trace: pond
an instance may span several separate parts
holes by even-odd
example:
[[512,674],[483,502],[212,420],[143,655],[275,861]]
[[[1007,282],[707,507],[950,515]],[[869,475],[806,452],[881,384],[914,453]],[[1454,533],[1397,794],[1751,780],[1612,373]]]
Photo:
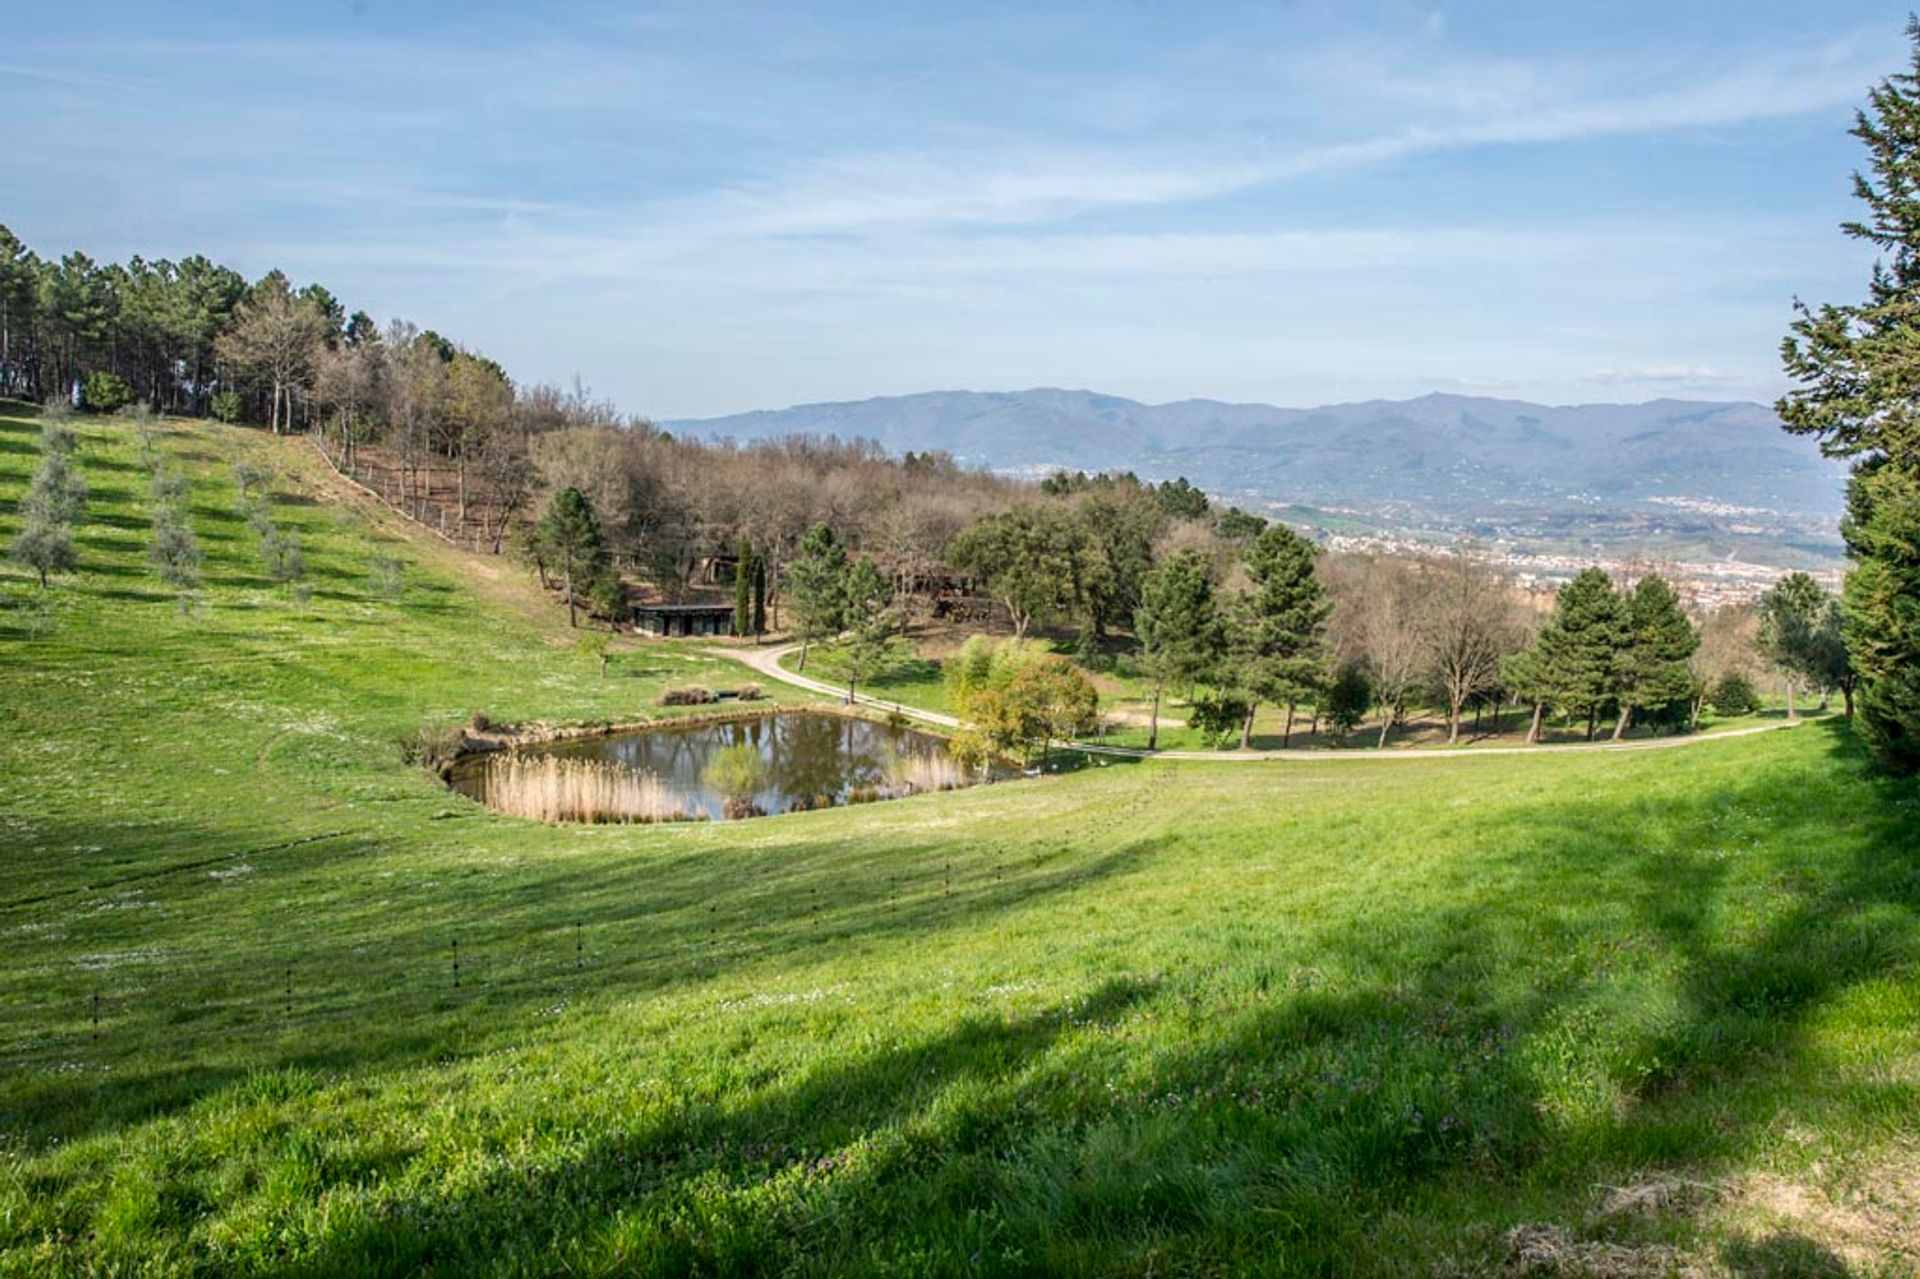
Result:
[[781,813],[957,787],[972,780],[948,752],[947,743],[934,734],[854,717],[792,710],[739,719],[661,725],[612,735],[566,740],[471,757],[457,764],[449,779],[453,788],[500,811],[543,820],[622,822],[711,819]]

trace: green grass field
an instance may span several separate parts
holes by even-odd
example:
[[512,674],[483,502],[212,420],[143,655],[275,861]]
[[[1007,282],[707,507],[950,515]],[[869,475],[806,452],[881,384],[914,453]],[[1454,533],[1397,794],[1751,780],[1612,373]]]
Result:
[[[95,492],[82,574],[59,582],[50,633],[21,603],[38,592],[11,567],[0,588],[0,1264],[0,1274],[1110,1274],[1907,1273],[1920,1206],[1920,794],[1875,776],[1838,723],[1651,754],[1112,767],[884,804],[729,824],[554,829],[487,814],[401,762],[397,738],[472,714],[574,721],[638,717],[667,682],[739,682],[742,672],[671,644],[624,649],[605,680],[518,571],[416,539],[379,512],[340,503],[307,445],[217,426],[171,427],[164,446],[191,476],[209,583],[204,611],[184,615],[144,566],[144,479],[127,429],[87,423],[81,455]],[[315,590],[305,608],[264,582],[226,470],[242,454],[279,466],[279,517],[301,528]],[[0,415],[0,536],[7,536],[38,447],[31,420]],[[380,546],[408,557],[402,602],[366,585]]]

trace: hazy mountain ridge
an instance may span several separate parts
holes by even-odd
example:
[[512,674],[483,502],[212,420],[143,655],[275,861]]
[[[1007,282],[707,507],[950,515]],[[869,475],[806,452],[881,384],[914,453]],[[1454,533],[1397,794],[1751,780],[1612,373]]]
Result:
[[[1368,524],[1400,531],[1428,527],[1499,536],[1579,540],[1582,527],[1600,541],[1631,539],[1651,519],[1667,534],[1699,535],[1720,555],[1727,537],[1834,549],[1846,469],[1821,455],[1813,442],[1784,433],[1771,409],[1752,403],[1673,400],[1562,406],[1438,393],[1406,401],[1376,400],[1301,409],[1197,399],[1154,405],[1087,391],[1042,388],[1016,392],[940,391],[666,423],[674,431],[746,441],[802,432],[874,439],[891,452],[947,450],[966,462],[1008,471],[1131,469],[1152,480],[1184,475],[1216,494],[1257,505],[1288,504],[1358,515]],[[1747,508],[1706,513],[1706,507]]]

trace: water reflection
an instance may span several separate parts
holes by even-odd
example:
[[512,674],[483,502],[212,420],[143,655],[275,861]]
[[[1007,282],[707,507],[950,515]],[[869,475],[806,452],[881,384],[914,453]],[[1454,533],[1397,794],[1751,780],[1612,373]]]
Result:
[[[701,774],[719,751],[738,746],[749,747],[764,764],[764,783],[752,798],[755,808],[768,814],[847,803],[850,797],[871,797],[897,788],[895,783],[917,763],[927,766],[922,772],[951,773],[946,743],[936,735],[849,716],[794,711],[730,721],[669,725],[617,735],[560,742],[521,749],[522,757],[539,755],[615,764],[627,771],[655,776],[682,799],[687,815],[720,818],[724,812],[724,797],[706,785]],[[451,781],[456,790],[483,801],[487,757],[481,755],[456,768]]]

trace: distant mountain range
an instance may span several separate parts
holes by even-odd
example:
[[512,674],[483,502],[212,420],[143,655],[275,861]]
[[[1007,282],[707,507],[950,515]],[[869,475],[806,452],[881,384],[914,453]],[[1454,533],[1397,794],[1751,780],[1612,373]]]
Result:
[[811,405],[662,424],[677,432],[746,441],[803,433],[874,439],[892,453],[943,449],[965,462],[1007,472],[1130,469],[1150,480],[1184,475],[1218,497],[1337,532],[1484,538],[1542,550],[1623,547],[1657,554],[1760,557],[1763,563],[1833,558],[1845,467],[1821,456],[1812,441],[1786,434],[1770,409],[1754,403],[1680,401],[1562,406],[1446,394],[1300,409],[1196,399],[1153,405],[1084,390],[1037,389],[994,393],[951,391]]

